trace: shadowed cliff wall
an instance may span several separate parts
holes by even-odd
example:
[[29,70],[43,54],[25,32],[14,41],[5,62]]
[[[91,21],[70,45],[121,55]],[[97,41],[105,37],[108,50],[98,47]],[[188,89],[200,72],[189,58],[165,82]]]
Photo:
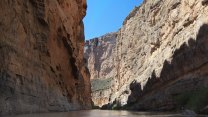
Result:
[[60,111],[65,111],[81,109],[87,109],[91,108],[91,103],[89,74],[84,64],[83,56],[84,42],[84,32],[82,19],[86,14],[86,0],[1,0],[0,3],[0,95],[0,114],[13,114],[39,112]]

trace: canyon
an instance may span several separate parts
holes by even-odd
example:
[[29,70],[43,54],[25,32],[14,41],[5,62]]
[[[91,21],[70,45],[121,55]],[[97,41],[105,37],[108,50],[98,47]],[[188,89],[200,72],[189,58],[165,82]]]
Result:
[[85,0],[0,0],[0,7],[0,65],[0,115],[30,113],[39,112],[64,111],[86,109],[91,109],[91,104],[90,75],[88,70],[85,65],[83,56],[84,46],[84,26],[82,20],[86,14],[87,5]]
[[[116,32],[109,33],[103,36],[84,41],[85,37],[83,19],[86,14],[87,5],[86,0],[1,0],[0,3],[0,100],[0,115],[31,113],[52,112],[63,112],[75,110],[80,110],[96,108],[109,109],[120,109],[142,111],[177,111],[189,109],[201,114],[208,114],[208,63],[208,0],[144,0],[142,5],[134,8],[124,21],[122,27]],[[101,111],[94,111],[96,116]],[[115,111],[106,113],[114,113],[121,115]],[[87,111],[88,115],[90,116],[91,111]],[[133,116],[133,113],[125,112]],[[78,116],[82,113],[77,112]]]
[[116,68],[115,70],[114,61],[115,63],[114,57],[116,42],[117,33],[110,33],[101,37],[92,39],[85,42],[84,57],[86,60],[87,66],[89,69],[92,87],[91,89],[92,91],[92,102],[93,100],[95,106],[103,106],[103,104],[108,104],[109,102],[109,98],[112,92],[111,89],[112,86],[111,85],[115,76]]
[[145,111],[168,111],[190,109],[200,113],[208,113],[208,103],[207,99],[208,95],[208,64],[208,13],[206,12],[208,9],[208,4],[207,0],[144,0],[142,5],[134,8],[134,9],[126,18],[121,29],[117,32],[115,37],[113,37],[109,34],[85,42],[85,58],[91,75],[92,93],[92,99],[94,103],[94,106],[98,106],[104,109],[123,109]]

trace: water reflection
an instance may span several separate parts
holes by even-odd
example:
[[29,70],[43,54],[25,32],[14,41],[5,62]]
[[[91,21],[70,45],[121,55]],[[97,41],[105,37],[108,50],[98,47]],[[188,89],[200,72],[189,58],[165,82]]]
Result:
[[[36,114],[19,115],[15,116],[6,116],[9,117],[191,117],[189,116],[184,116],[179,114],[169,113],[163,113],[147,112],[139,112],[123,111],[117,111],[101,110],[88,110],[84,111],[75,111],[63,113],[52,113]],[[199,117],[204,117],[202,116],[196,116]]]

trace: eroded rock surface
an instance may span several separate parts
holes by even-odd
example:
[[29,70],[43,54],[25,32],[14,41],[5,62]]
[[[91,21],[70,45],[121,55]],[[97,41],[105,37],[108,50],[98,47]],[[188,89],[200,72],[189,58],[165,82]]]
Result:
[[111,89],[112,94],[109,98],[110,104],[103,106],[108,108],[121,107],[129,109],[142,110],[170,110],[183,108],[187,108],[198,112],[207,106],[208,102],[205,100],[208,96],[208,64],[207,66],[208,58],[208,5],[207,0],[144,0],[143,4],[139,7],[136,7],[125,20],[122,27],[119,31],[116,41],[114,64],[116,72],[113,79],[113,83]]
[[114,57],[115,53],[116,39],[117,33],[110,33],[108,34],[107,34],[98,38],[91,39],[86,41],[85,44],[85,48],[84,53],[88,68],[91,75],[92,93],[92,102],[93,100],[95,106],[101,106],[109,103],[109,98],[111,94],[112,81],[115,76],[115,72],[116,72],[114,64]]
[[83,59],[84,39],[83,23],[82,20],[86,13],[86,0],[5,0],[1,0],[0,3],[0,76],[0,114],[12,114],[37,112],[60,111],[65,111],[81,109],[87,109],[91,107],[90,84],[88,71],[85,67]]
[[[122,106],[125,105],[130,109],[149,110],[170,110],[182,107],[182,106],[196,110],[207,104],[200,105],[194,104],[192,97],[202,101],[198,103],[208,103],[203,101],[202,97],[197,97],[186,93],[191,92],[196,92],[196,95],[203,90],[207,90],[208,84],[207,72],[208,64],[207,66],[208,56],[208,24],[207,26],[208,21],[207,12],[208,8],[206,2],[202,0],[145,0],[143,4],[135,9],[126,19],[123,26],[119,32],[116,43],[116,66],[117,72],[116,79],[118,83],[115,88],[115,92],[111,98],[111,103],[116,100],[117,103]],[[184,105],[180,101],[188,95],[189,98],[185,99]],[[206,94],[198,94],[207,97],[208,95]],[[190,107],[191,104],[196,105],[196,107]]]

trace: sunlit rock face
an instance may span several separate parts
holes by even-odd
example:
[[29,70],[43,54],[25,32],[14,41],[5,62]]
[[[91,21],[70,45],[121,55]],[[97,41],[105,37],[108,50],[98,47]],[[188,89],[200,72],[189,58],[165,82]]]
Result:
[[111,94],[111,88],[112,82],[115,76],[115,72],[114,59],[115,52],[116,40],[117,33],[110,33],[103,36],[96,38],[88,40],[85,43],[85,47],[84,54],[91,77],[90,76],[92,88],[92,100],[95,106],[102,106],[109,103],[109,98]]
[[38,112],[61,111],[65,111],[81,109],[87,109],[91,108],[90,84],[89,73],[84,64],[83,54],[84,48],[84,32],[82,20],[86,13],[86,0],[13,0],[15,1],[7,0],[1,0],[0,3],[0,79],[0,114],[10,114]]
[[[139,7],[136,7],[129,15],[124,22],[122,27],[118,32],[113,57],[114,75],[111,86],[111,93],[109,99],[109,103],[102,108],[113,108],[120,107],[128,109],[145,110],[171,110],[183,108],[187,108],[195,110],[199,112],[206,110],[208,103],[206,100],[208,92],[208,77],[207,79],[208,68],[207,64],[208,60],[208,4],[207,0],[144,0],[143,4]],[[92,71],[90,71],[92,79],[98,75],[95,69]],[[88,66],[90,70],[95,68],[89,66],[95,63],[91,62]],[[200,100],[197,102],[193,101],[195,100]]]
[[[207,93],[202,94],[198,94],[207,97],[208,77],[207,79],[208,67],[207,63],[208,61],[208,9],[206,0],[145,0],[141,6],[134,9],[126,19],[121,29],[118,33],[118,36],[116,42],[116,62],[115,66],[117,71],[114,91],[111,98],[111,104],[114,100],[118,105],[125,106],[130,109],[145,110],[173,110],[182,107],[198,110],[206,106],[208,102],[200,97],[195,96],[203,90]],[[194,103],[193,99],[201,100],[195,104]],[[184,99],[184,104],[180,102]],[[190,94],[191,91],[194,95]]]

